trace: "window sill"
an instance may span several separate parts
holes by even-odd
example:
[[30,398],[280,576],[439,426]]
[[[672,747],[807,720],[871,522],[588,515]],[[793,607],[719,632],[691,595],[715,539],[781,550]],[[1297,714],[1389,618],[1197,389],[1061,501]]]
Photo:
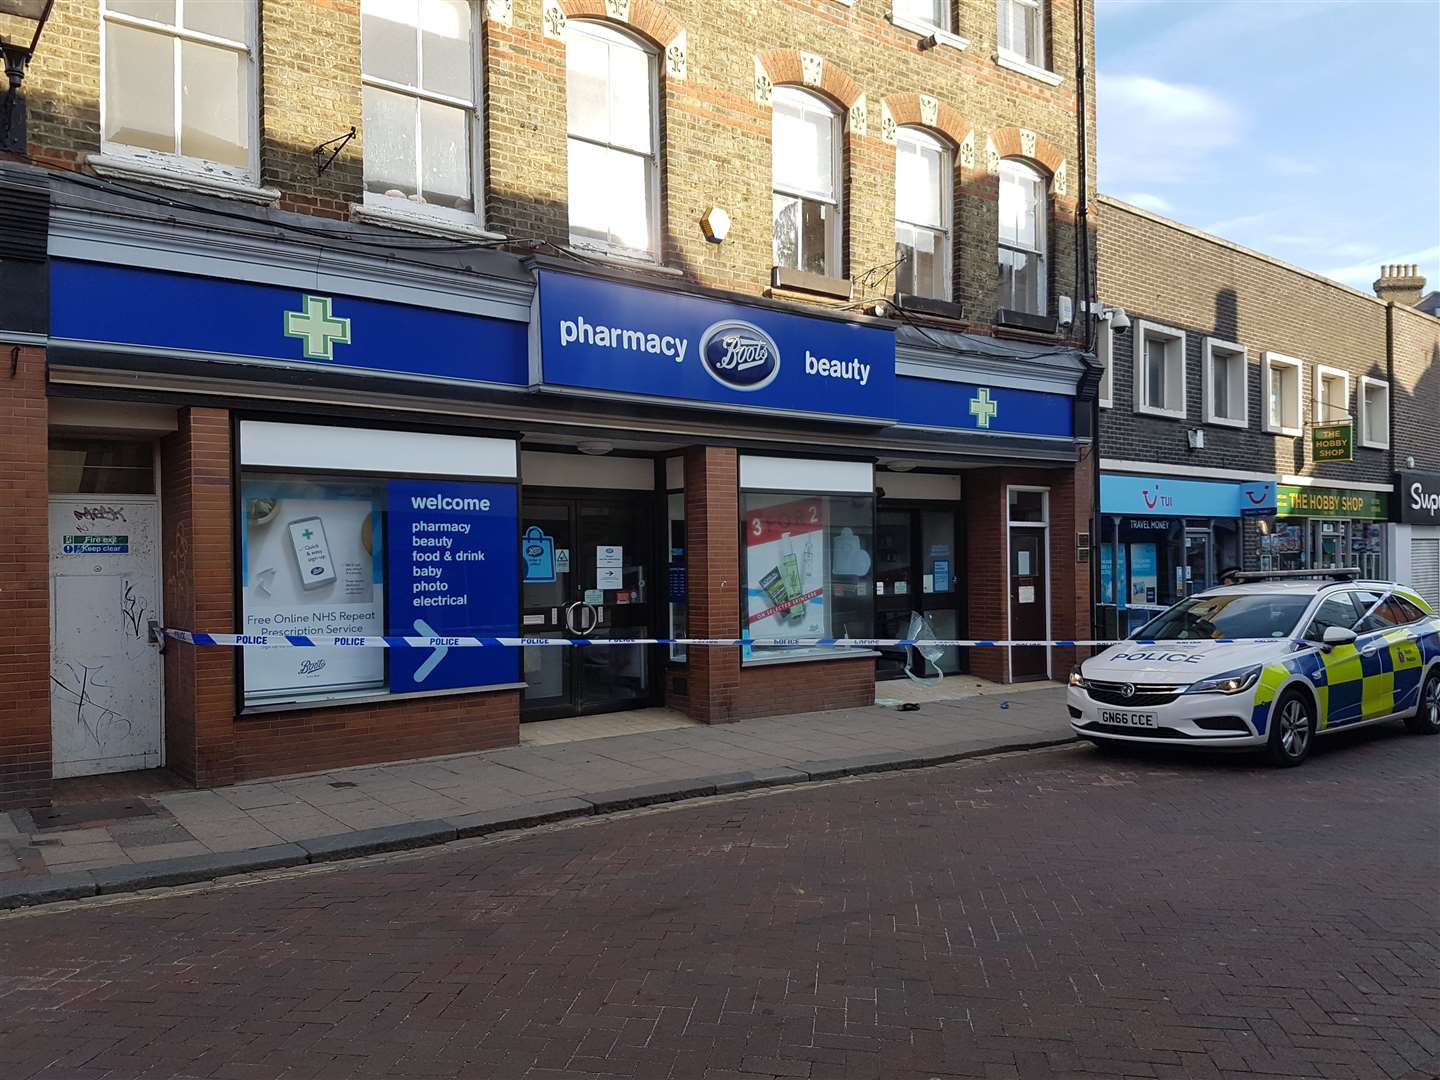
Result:
[[1248,418],[1240,419],[1232,419],[1207,415],[1204,422],[1207,425],[1226,427],[1236,429],[1245,429],[1249,427]]
[[158,165],[111,155],[91,154],[86,157],[86,163],[98,176],[142,181],[176,189],[220,196],[263,205],[272,205],[280,199],[282,193],[277,189],[255,186],[247,182],[218,175]]
[[1110,409],[1114,407],[1113,399],[1108,399],[1100,398],[1098,401],[1098,406],[1103,409]]
[[847,278],[836,277],[777,266],[773,266],[771,286],[775,288],[820,295],[848,301],[852,298],[853,288],[851,280]]
[[838,647],[825,653],[812,653],[800,655],[771,655],[753,656],[742,661],[742,668],[770,666],[784,664],[820,662],[860,658],[876,658],[881,655],[878,651],[866,648],[842,648]]
[[1053,87],[1059,86],[1063,81],[1063,76],[1032,64],[1017,54],[1004,51],[998,51],[994,60],[1001,67],[1022,74]]
[[1266,428],[1264,432],[1278,438],[1299,438],[1303,436],[1303,428]]
[[967,49],[969,45],[969,40],[950,31],[918,19],[896,13],[892,10],[889,14],[889,19],[896,27],[919,35],[922,39],[922,47],[925,39],[934,38],[935,45],[944,45],[959,51]]
[[351,204],[351,219],[356,222],[394,228],[410,232],[441,237],[497,241],[507,239],[504,235],[485,230],[478,225],[431,216],[419,211],[412,212],[390,207],[362,204]]
[[1177,410],[1163,409],[1146,406],[1137,405],[1134,409],[1135,414],[1145,416],[1182,421],[1187,419],[1186,410]]
[[1361,439],[1358,446],[1365,449],[1380,450],[1390,450],[1390,442],[1379,443]]
[[660,274],[678,277],[684,277],[683,271],[646,258],[624,255],[599,249],[594,249],[570,245],[563,248],[566,252],[579,258],[599,261],[605,263]]

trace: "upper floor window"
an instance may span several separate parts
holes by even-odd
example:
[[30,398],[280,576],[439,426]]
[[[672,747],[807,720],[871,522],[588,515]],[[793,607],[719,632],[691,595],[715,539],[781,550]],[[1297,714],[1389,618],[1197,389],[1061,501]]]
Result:
[[1046,68],[1044,0],[998,0],[998,55],[1037,68]]
[[1263,379],[1265,399],[1264,430],[1274,434],[1298,438],[1303,432],[1303,419],[1301,414],[1303,367],[1301,360],[1268,351],[1264,356]]
[[1390,444],[1389,412],[1390,408],[1390,386],[1388,382],[1367,376],[1360,376],[1358,411],[1360,423],[1359,439],[1362,446],[1374,449],[1388,449]]
[[596,22],[571,20],[566,29],[567,113],[570,241],[575,246],[650,260],[658,257],[659,180],[656,153],[656,54],[627,34]]
[[1247,352],[1243,346],[1213,338],[1206,338],[1204,342],[1202,392],[1204,403],[1205,423],[1242,427],[1248,426]]
[[444,218],[472,219],[475,215],[475,155],[476,140],[474,17],[469,0],[361,0],[361,50],[364,126],[364,187],[366,204]]
[[1136,412],[1182,419],[1186,416],[1186,342],[1184,332],[1155,324],[1137,320],[1134,326],[1134,407]]
[[912,22],[948,31],[952,29],[949,0],[893,0],[893,17],[902,22]]
[[841,178],[841,132],[839,112],[817,97],[794,87],[775,87],[772,100],[773,259],[776,266],[833,277],[840,277],[842,183]]
[[949,300],[951,205],[951,156],[947,146],[925,132],[907,127],[897,131],[896,210],[896,292]]
[[1350,418],[1349,399],[1349,374],[1344,371],[1316,364],[1314,375],[1313,423],[1320,424],[1342,421]]
[[104,0],[102,11],[103,32],[102,149],[107,153],[150,161],[164,167],[240,181],[254,181],[257,172],[254,56],[255,14],[254,0]]
[[1019,160],[1005,159],[1000,162],[999,183],[999,229],[1000,307],[1040,315],[1047,312],[1046,231],[1048,212],[1048,182],[1039,172]]

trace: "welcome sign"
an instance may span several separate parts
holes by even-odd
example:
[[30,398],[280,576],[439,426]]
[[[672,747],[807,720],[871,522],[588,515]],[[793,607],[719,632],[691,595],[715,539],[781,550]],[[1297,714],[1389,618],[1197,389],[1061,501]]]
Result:
[[705,408],[743,409],[894,422],[896,405],[895,340],[893,329],[850,321],[823,318],[542,269],[539,277],[531,382],[536,386],[617,393],[669,400]]

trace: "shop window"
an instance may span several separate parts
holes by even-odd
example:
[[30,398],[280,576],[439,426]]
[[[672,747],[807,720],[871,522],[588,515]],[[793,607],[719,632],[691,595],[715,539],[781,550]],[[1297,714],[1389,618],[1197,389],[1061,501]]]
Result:
[[1300,360],[1267,351],[1264,356],[1263,370],[1265,393],[1265,431],[1281,436],[1299,437],[1303,432],[1301,409],[1303,397],[1303,366]]
[[253,183],[256,172],[255,150],[256,122],[254,39],[256,18],[254,0],[103,0],[102,148],[105,154],[208,177]]
[[1009,158],[1000,162],[998,202],[999,212],[999,262],[1000,284],[999,305],[1003,308],[1038,315],[1047,313],[1047,265],[1048,183],[1045,177],[1025,163]]
[[1347,372],[1317,364],[1314,370],[1314,385],[1313,422],[1320,425],[1350,419],[1349,398],[1349,376]]
[[998,0],[998,54],[1000,59],[1034,68],[1045,69],[1047,62],[1045,39],[1045,19],[1044,0]]
[[1019,489],[1012,488],[1009,492],[1008,501],[1009,522],[1013,524],[1044,524],[1047,520],[1047,492],[1039,490]]
[[950,295],[951,157],[949,149],[936,138],[913,127],[903,127],[897,134],[896,257],[896,291],[948,301]]
[[1186,340],[1184,332],[1137,319],[1134,331],[1134,361],[1135,409],[1137,413],[1183,419],[1186,415]]
[[1362,446],[1373,449],[1388,449],[1390,444],[1389,412],[1390,408],[1390,387],[1388,382],[1363,375],[1360,380],[1359,392],[1360,398],[1359,404],[1360,422],[1359,440]]
[[815,95],[789,86],[774,88],[772,127],[773,211],[772,225],[774,265],[836,278],[841,275],[841,133],[839,113]]
[[[743,633],[745,638],[838,638],[871,636],[874,623],[874,498],[870,495],[816,495],[742,491],[741,506],[746,597]],[[746,658],[836,656],[834,649],[799,646],[746,646]]]
[[1248,424],[1248,373],[1246,349],[1241,345],[1207,337],[1204,342],[1203,369],[1204,410],[1206,423],[1245,428]]
[[1111,327],[1111,321],[1107,317],[1096,320],[1096,355],[1103,368],[1098,394],[1100,407],[1105,408],[1113,407],[1113,355],[1114,333]]
[[567,109],[570,241],[572,245],[609,254],[652,260],[658,258],[659,176],[657,162],[656,53],[628,34],[597,22],[575,19],[566,24]]
[[59,437],[49,439],[48,473],[50,494],[148,495],[155,494],[155,470],[153,445],[145,442]]
[[361,0],[361,18],[364,133],[364,205],[415,215],[469,222],[476,217],[475,185],[477,133],[474,13],[468,0]]

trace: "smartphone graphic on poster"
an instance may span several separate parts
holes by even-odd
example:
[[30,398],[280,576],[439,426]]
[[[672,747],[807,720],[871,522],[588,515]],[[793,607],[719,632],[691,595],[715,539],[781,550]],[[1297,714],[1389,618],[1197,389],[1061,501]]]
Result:
[[321,518],[312,516],[291,521],[287,527],[298,565],[302,590],[311,590],[335,582],[336,576],[330,549]]

